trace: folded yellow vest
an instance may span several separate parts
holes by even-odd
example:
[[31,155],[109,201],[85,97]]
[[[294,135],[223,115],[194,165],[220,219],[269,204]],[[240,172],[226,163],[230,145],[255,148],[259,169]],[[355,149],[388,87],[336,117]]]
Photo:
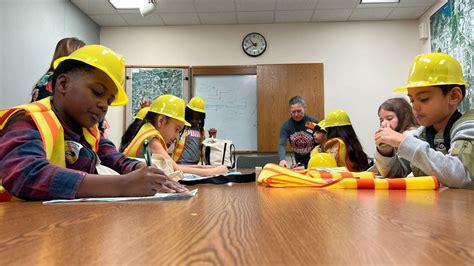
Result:
[[258,177],[258,183],[264,185],[274,187],[307,187],[333,189],[388,189],[411,190],[415,189],[426,190],[433,190],[439,188],[439,183],[436,177],[430,176],[407,178],[383,179],[376,179],[372,172],[331,172],[312,170],[313,169],[298,172],[273,164],[266,164]]

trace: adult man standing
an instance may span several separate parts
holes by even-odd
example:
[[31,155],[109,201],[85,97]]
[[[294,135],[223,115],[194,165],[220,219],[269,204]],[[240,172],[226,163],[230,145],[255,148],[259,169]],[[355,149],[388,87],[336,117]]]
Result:
[[278,152],[280,161],[279,166],[288,167],[288,163],[285,159],[286,153],[286,142],[288,139],[295,155],[295,162],[305,166],[306,169],[309,160],[311,151],[315,145],[313,137],[314,123],[320,122],[315,118],[305,114],[305,101],[299,96],[294,96],[289,101],[290,114],[291,116],[282,126],[280,131]]

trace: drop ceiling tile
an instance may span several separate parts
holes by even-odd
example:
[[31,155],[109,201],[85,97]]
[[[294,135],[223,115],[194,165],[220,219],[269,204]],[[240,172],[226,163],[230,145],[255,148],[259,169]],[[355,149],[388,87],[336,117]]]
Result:
[[337,9],[344,8],[355,8],[360,2],[360,0],[319,0],[317,6],[316,4],[316,9],[334,9],[339,8]]
[[255,11],[271,11],[275,10],[276,2],[276,0],[234,0],[236,1],[237,11],[242,11],[246,12],[246,11],[250,12]]
[[276,9],[277,10],[313,10],[316,6],[318,0],[277,0]]
[[314,15],[313,13],[312,21],[322,22],[333,21],[347,21],[351,14],[353,10],[354,9],[326,9],[324,10],[315,10]]
[[160,14],[163,20],[166,25],[199,25],[200,23],[197,13],[167,13],[165,14]]
[[156,6],[157,4],[157,8],[156,12],[160,13],[183,13],[196,12],[193,0],[158,0]]
[[385,20],[385,19],[390,13],[393,9],[394,8],[360,8],[358,9],[354,9],[354,10],[348,20],[351,21],[359,21],[378,20]]
[[235,10],[234,0],[195,0],[195,4],[197,12],[209,13],[214,12],[234,12]]
[[285,11],[276,11],[275,18],[275,22],[278,23],[283,23],[304,22],[310,22],[313,12],[312,10],[289,10]]
[[227,12],[223,13],[199,13],[199,17],[202,24],[215,25],[221,25],[236,24],[237,22],[237,14],[234,12]]
[[429,7],[433,6],[436,2],[436,0],[401,0],[399,6],[400,7],[418,7],[425,6]]
[[164,23],[159,14],[155,13],[147,16],[143,17],[139,14],[122,14],[121,17],[126,21],[128,25],[133,26],[145,26],[160,25],[164,25]]
[[426,11],[429,7],[409,7],[407,8],[396,8],[391,12],[387,18],[388,19],[394,20],[411,19],[417,19],[421,17]]
[[117,15],[90,15],[89,17],[93,20],[100,26],[128,26],[128,24],[126,22],[121,16],[116,14]]
[[256,24],[273,23],[274,19],[274,12],[272,11],[264,11],[260,12],[239,12],[237,13],[238,21],[239,24]]

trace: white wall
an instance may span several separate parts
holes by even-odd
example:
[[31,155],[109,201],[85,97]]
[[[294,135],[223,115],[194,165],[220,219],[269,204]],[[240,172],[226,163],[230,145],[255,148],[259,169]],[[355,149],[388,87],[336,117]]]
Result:
[[431,47],[430,20],[430,16],[432,15],[441,7],[448,1],[446,0],[437,0],[437,2],[429,9],[428,9],[418,21],[419,24],[425,23],[423,24],[427,26],[428,34],[428,39],[424,40],[420,40],[419,45],[419,53],[430,53],[431,51]]
[[76,37],[88,43],[99,43],[99,27],[89,18],[67,0],[36,0],[32,1],[22,0],[1,0],[0,17],[0,46],[1,50],[0,59],[0,108],[9,107],[28,102],[31,98],[31,91],[34,84],[45,72],[49,67],[55,47],[58,41],[65,37]]
[[[128,65],[243,65],[293,63],[324,63],[325,87],[325,113],[335,108],[341,108],[349,113],[356,131],[367,153],[371,156],[374,151],[373,134],[378,125],[377,108],[386,98],[403,95],[392,93],[392,89],[405,83],[409,66],[418,52],[418,21],[387,21],[385,22],[349,22],[297,24],[247,25],[152,27],[102,27],[100,35],[101,43],[124,55]],[[242,38],[248,33],[255,31],[262,33],[267,38],[268,48],[264,55],[257,58],[248,57],[242,51],[241,46]],[[117,145],[122,134],[123,108],[114,107],[109,110],[108,119],[112,126],[109,136]]]

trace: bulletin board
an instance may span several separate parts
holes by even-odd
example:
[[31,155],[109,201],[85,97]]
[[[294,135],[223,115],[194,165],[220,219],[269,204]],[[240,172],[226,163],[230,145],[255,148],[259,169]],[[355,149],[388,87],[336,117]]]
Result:
[[462,113],[473,108],[474,108],[474,96],[473,92],[474,76],[474,27],[471,25],[474,20],[474,0],[448,0],[448,2],[444,5],[435,13],[430,18],[431,46],[431,52],[442,52],[451,55],[461,62],[464,73],[464,78],[468,85],[465,98],[459,108]]
[[143,100],[150,100],[152,101],[161,95],[166,94],[171,94],[184,99],[187,103],[189,96],[189,67],[136,66],[130,66],[126,68],[126,90],[129,101],[125,108],[125,124],[125,129],[133,121],[133,117],[140,109],[139,103]]

